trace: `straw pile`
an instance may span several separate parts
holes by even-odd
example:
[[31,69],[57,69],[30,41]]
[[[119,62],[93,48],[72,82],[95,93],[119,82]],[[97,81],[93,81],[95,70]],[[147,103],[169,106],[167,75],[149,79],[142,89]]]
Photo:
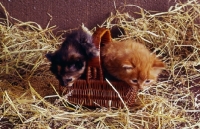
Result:
[[[30,78],[33,75],[38,74],[42,74],[48,70],[47,65],[44,59],[46,57],[43,55],[50,51],[55,51],[57,46],[62,42],[61,38],[59,36],[55,37],[52,32],[55,28],[56,26],[49,27],[49,23],[44,30],[41,26],[34,22],[22,22],[10,16],[3,6],[2,4],[1,7],[3,7],[5,14],[7,18],[5,19],[1,19],[0,26],[0,39],[1,43],[0,50],[0,59],[1,65],[0,70],[0,74],[4,75],[6,74],[19,76],[22,79],[26,78]],[[14,22],[14,24],[10,22],[10,21]]]
[[[57,94],[55,87],[51,84],[48,88],[55,92],[44,97],[36,91],[31,79],[39,75],[42,77],[48,73],[43,69],[46,64],[44,58],[44,53],[50,51],[54,51],[57,46],[55,43],[59,43],[61,38],[54,37],[48,27],[44,30],[36,24],[25,23],[18,21],[17,24],[11,24],[8,19],[0,23],[1,31],[1,51],[0,57],[1,67],[1,80],[0,85],[8,88],[2,92],[2,101],[1,110],[2,116],[0,122],[2,126],[15,126],[15,128],[104,128],[119,128],[152,129],[156,128],[160,129],[183,128],[187,129],[194,128],[200,128],[200,93],[199,86],[200,76],[199,72],[200,68],[200,23],[200,3],[196,0],[189,0],[185,3],[178,3],[165,12],[152,13],[134,5],[125,5],[134,8],[140,8],[141,18],[136,19],[128,14],[118,12],[110,16],[101,26],[111,28],[114,26],[118,26],[124,29],[126,34],[115,40],[122,40],[131,38],[145,44],[151,50],[164,60],[167,66],[166,70],[162,74],[157,84],[143,91],[138,93],[138,97],[136,105],[132,108],[118,109],[109,109],[102,107],[94,110],[85,108],[79,105],[72,105],[67,102],[68,93],[62,97]],[[29,88],[25,90],[19,87],[12,87],[12,79],[10,81],[4,81],[3,77],[7,74],[16,74],[21,78],[26,77],[30,77],[26,84]],[[51,102],[47,100],[53,99],[57,101]],[[37,86],[41,86],[38,82]],[[34,54],[38,55],[36,58]],[[15,38],[19,36],[21,38]]]

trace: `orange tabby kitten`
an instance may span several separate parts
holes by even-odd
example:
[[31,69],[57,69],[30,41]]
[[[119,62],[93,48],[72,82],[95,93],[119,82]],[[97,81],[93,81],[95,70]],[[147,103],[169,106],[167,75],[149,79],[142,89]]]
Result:
[[124,40],[126,41],[117,42],[113,42],[105,44],[102,48],[101,54],[103,61],[103,65],[108,72],[113,76],[127,83],[131,86],[136,86],[140,89],[144,89],[146,86],[150,86],[152,83],[156,81],[159,74],[165,66],[163,62],[157,58],[154,54],[151,54],[149,50],[142,44],[131,40]]

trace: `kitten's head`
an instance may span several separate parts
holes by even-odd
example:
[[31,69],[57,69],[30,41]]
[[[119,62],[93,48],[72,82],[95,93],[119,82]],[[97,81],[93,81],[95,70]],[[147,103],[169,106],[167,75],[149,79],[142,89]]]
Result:
[[87,61],[93,57],[98,56],[99,52],[96,48],[92,42],[92,37],[83,30],[79,30],[69,34],[64,41],[59,49],[53,53],[50,53],[46,54],[47,59],[51,62],[50,69],[51,71],[56,77],[58,79],[61,86],[72,86],[75,81],[80,77],[81,77],[84,72],[86,65],[86,61]]
[[145,87],[149,86],[156,82],[157,78],[159,74],[162,70],[164,67],[164,63],[162,62],[154,56],[152,55],[148,58],[150,59],[141,57],[139,60],[133,58],[124,62],[122,62],[121,69],[122,69],[122,73],[120,73],[125,75],[120,77],[122,78],[121,79],[128,83],[131,86],[136,86],[140,89],[145,89]]

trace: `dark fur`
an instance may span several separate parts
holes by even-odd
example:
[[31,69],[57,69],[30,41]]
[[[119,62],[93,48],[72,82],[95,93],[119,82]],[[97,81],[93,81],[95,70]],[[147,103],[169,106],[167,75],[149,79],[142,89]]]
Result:
[[70,34],[69,34],[58,50],[53,53],[48,53],[46,56],[47,58],[51,63],[50,69],[51,71],[56,77],[59,81],[61,86],[72,86],[72,85],[74,82],[76,80],[82,75],[85,69],[87,60],[88,60],[93,57],[98,55],[99,52],[93,44],[91,35],[88,34],[82,30],[79,30]]

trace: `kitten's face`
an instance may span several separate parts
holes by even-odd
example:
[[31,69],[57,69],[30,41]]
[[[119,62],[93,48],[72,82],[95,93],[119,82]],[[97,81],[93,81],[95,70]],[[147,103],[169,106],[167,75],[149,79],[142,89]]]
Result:
[[[62,65],[58,64],[54,67],[56,67],[56,72],[54,72],[54,76],[55,74],[57,79],[58,79],[61,86],[72,86],[75,81],[82,75],[85,69],[86,63],[85,61],[77,60],[72,60],[67,62],[67,65]],[[53,70],[52,71],[53,73]]]
[[47,55],[49,60],[51,61],[50,71],[51,69],[51,71],[56,77],[58,79],[61,86],[72,86],[75,81],[82,75],[84,71],[86,66],[86,62],[83,57],[83,56],[78,53],[70,53],[66,58],[66,55],[58,54],[59,50],[58,52],[53,54],[49,54]]
[[145,63],[146,62],[141,63],[134,59],[132,59],[128,61],[123,62],[121,65],[121,74],[120,78],[126,82],[131,86],[136,86],[140,89],[144,89],[149,86],[156,82],[158,76],[161,71],[161,67],[162,69],[164,66],[164,64],[159,60],[153,57],[151,58],[153,59],[149,59],[149,61]]

